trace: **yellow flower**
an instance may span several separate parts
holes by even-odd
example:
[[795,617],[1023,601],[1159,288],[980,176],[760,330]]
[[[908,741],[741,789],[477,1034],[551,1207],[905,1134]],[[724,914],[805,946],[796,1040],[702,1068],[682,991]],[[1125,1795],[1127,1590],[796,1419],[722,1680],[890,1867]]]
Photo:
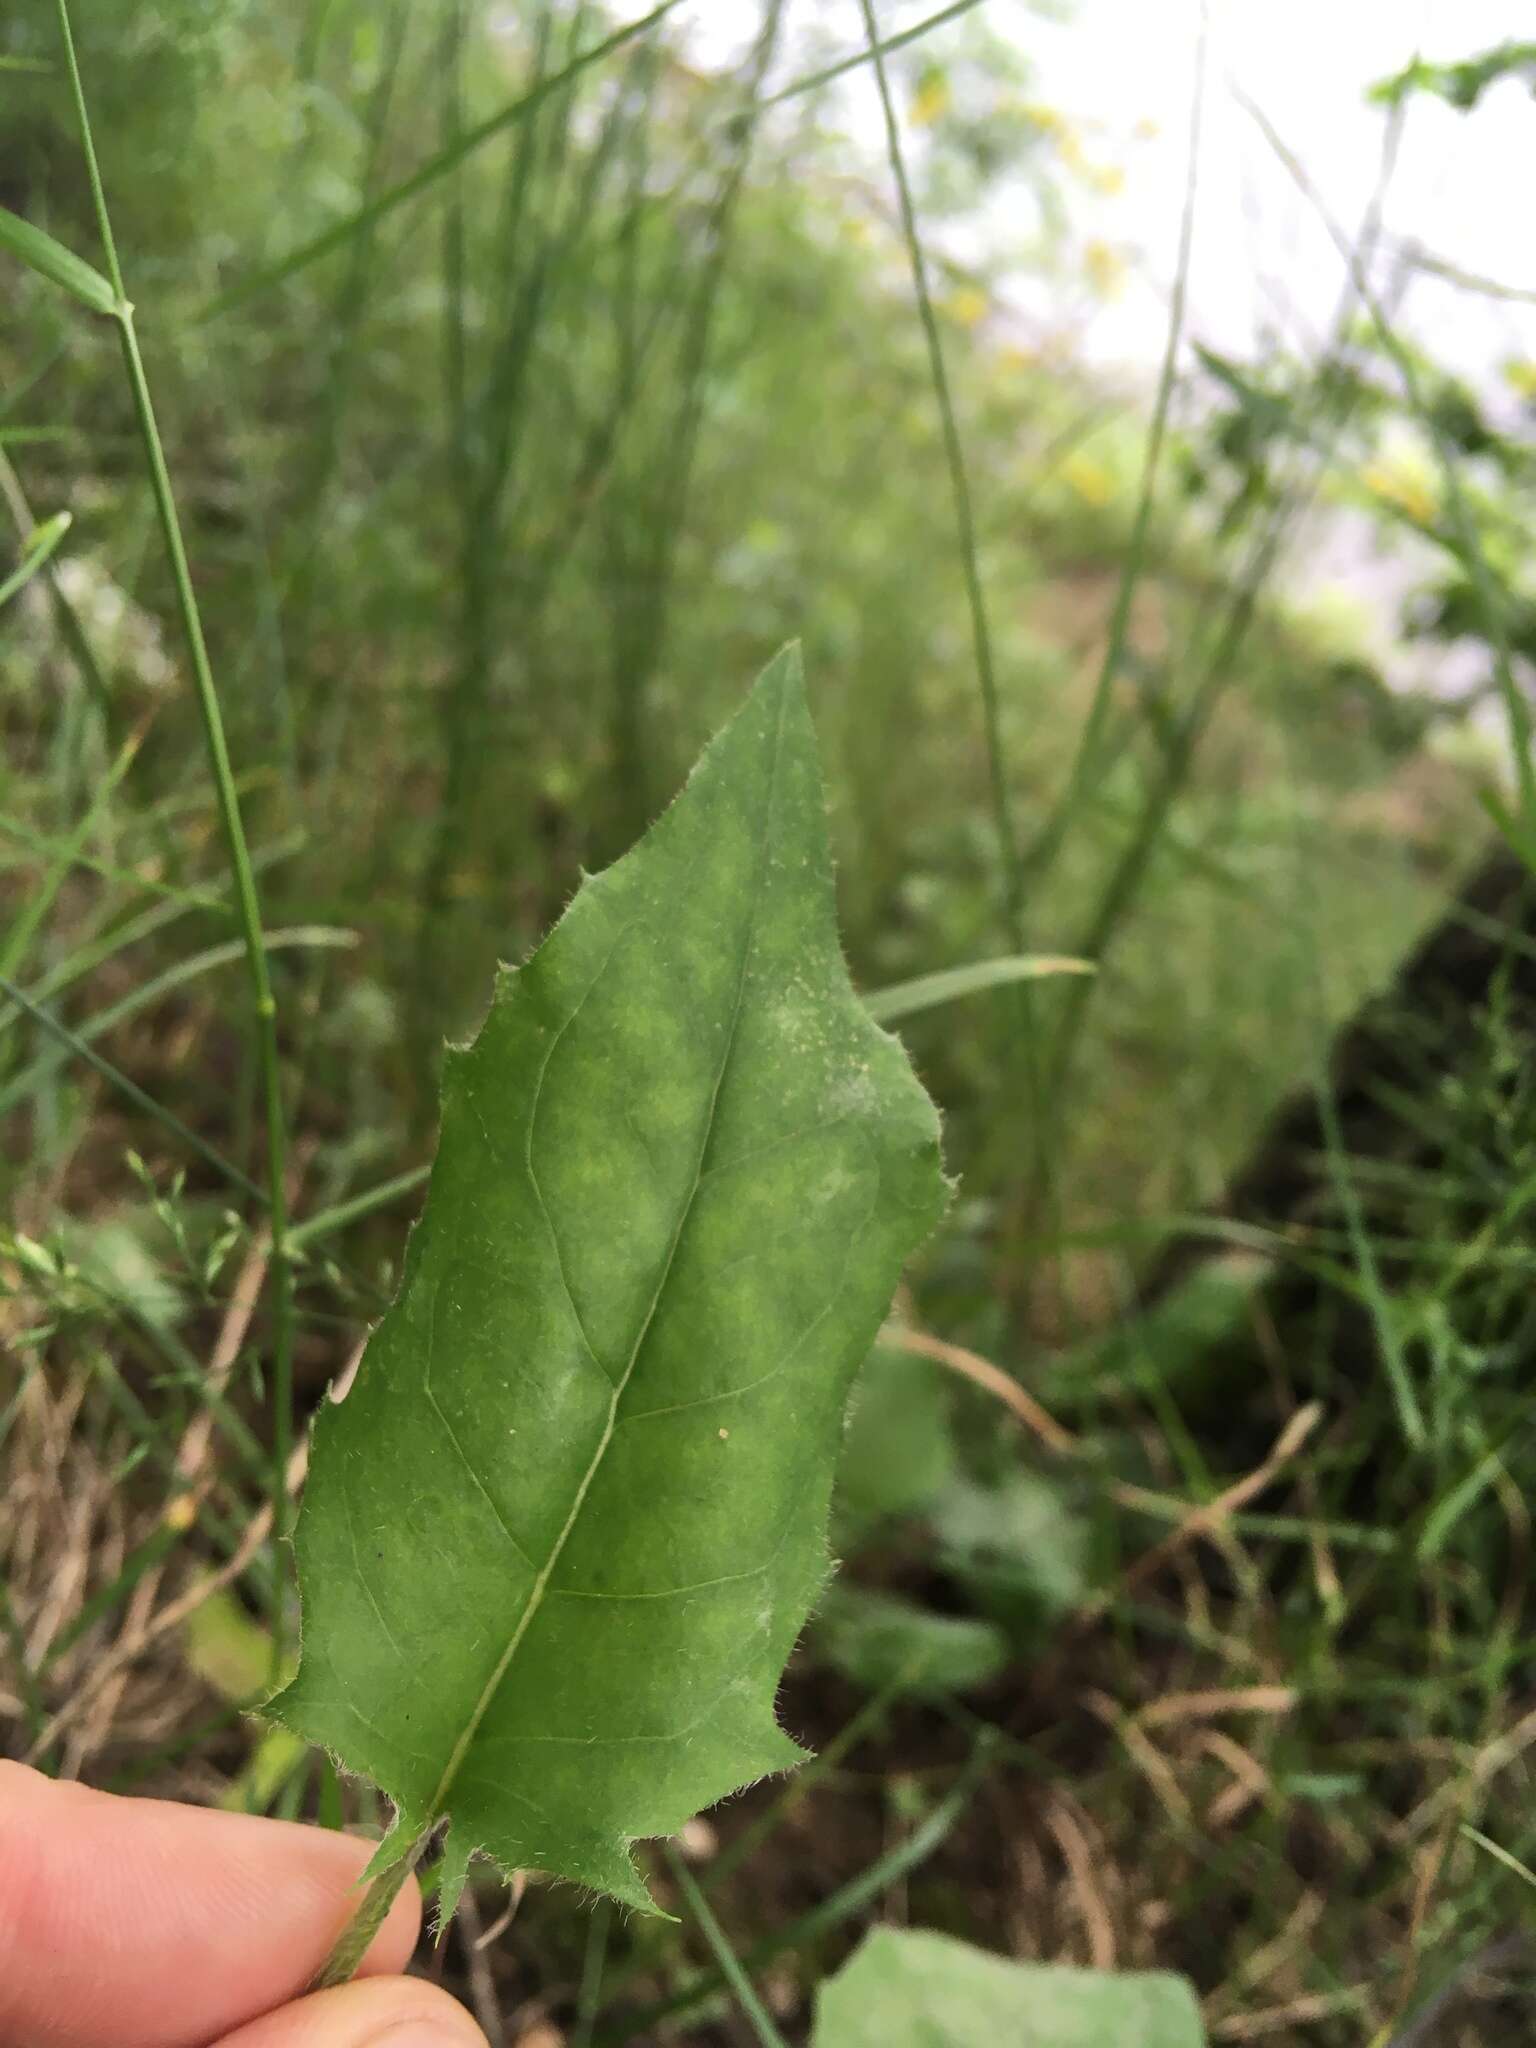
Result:
[[1106,506],[1114,496],[1115,486],[1113,474],[1103,462],[1079,450],[1067,456],[1059,468],[1062,480],[1084,502],[1096,508]]
[[932,126],[948,112],[952,103],[952,94],[947,74],[938,66],[929,66],[923,72],[911,103],[911,118],[917,126]]
[[1068,133],[1068,124],[1064,116],[1054,108],[1037,103],[1026,106],[1024,112],[1033,125],[1044,134],[1058,138]]
[[1125,169],[1117,165],[1099,165],[1089,171],[1090,182],[1099,193],[1108,196],[1117,196],[1123,191],[1126,181]]
[[1096,238],[1089,241],[1084,247],[1084,266],[1093,289],[1103,298],[1112,298],[1118,295],[1124,282],[1125,266],[1122,256],[1105,241]]
[[944,310],[960,325],[968,329],[976,327],[988,312],[990,304],[988,294],[974,285],[961,285],[950,294],[944,303]]
[[1370,462],[1361,472],[1360,481],[1373,495],[1400,510],[1419,525],[1430,525],[1439,508],[1428,478],[1401,460],[1382,460]]
[[1501,369],[1507,385],[1521,398],[1528,401],[1536,401],[1536,360],[1529,358],[1517,358],[1506,362]]

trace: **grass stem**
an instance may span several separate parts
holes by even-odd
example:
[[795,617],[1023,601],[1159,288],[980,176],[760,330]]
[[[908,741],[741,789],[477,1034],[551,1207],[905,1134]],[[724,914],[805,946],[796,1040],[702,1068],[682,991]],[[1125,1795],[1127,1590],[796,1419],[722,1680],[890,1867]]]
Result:
[[[286,1206],[287,1133],[281,1081],[276,1009],[263,934],[259,898],[217,693],[174,496],[107,205],[66,0],[57,0],[57,14],[67,75],[108,275],[117,299],[115,313],[122,356],[186,645],[232,878],[247,965],[266,1126],[274,1353],[269,1385],[272,1426],[271,1492],[274,1542],[279,1546],[286,1531],[289,1506],[286,1479],[292,1428],[292,1283]],[[274,1669],[280,1667],[285,1650],[281,1578],[274,1579],[272,1626]]]

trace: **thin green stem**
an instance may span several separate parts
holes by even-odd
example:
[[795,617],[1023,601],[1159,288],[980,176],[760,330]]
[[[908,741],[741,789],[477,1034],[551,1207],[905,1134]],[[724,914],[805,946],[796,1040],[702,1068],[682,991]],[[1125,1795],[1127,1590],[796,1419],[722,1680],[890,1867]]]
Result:
[[[57,0],[57,14],[68,79],[108,274],[118,301],[115,313],[124,364],[162,536],[168,557],[233,881],[248,970],[266,1126],[273,1319],[273,1359],[270,1383],[274,1560],[279,1560],[289,1512],[286,1476],[292,1429],[292,1282],[286,1204],[287,1134],[282,1095],[276,1011],[263,935],[259,899],[222,718],[174,496],[105,197],[66,1]],[[274,1587],[272,1626],[274,1670],[280,1668],[285,1650],[281,1585]]]
[[119,1069],[94,1051],[89,1045],[10,980],[0,974],[0,995],[77,1057],[83,1060],[139,1110],[157,1121],[192,1152],[232,1184],[258,1200],[264,1199],[263,1191],[245,1175]]
[[1239,99],[1302,194],[1309,200],[1344,263],[1353,293],[1363,305],[1401,380],[1410,409],[1422,425],[1434,449],[1442,473],[1455,551],[1466,570],[1492,658],[1498,691],[1504,708],[1526,842],[1536,823],[1536,763],[1532,714],[1513,669],[1505,609],[1480,541],[1463,491],[1456,451],[1448,441],[1435,407],[1426,395],[1411,350],[1405,346],[1378,294],[1374,291],[1359,253],[1351,245],[1300,161],[1259,107],[1240,92]]
[[278,284],[379,221],[432,185],[494,137],[530,117],[541,105],[586,70],[660,24],[682,1],[662,0],[660,4],[575,56],[560,72],[542,79],[533,89],[468,130],[407,177],[269,268],[237,285],[210,306],[205,317],[215,317]]
[[[57,562],[51,559],[42,568],[59,628],[84,682],[110,726],[112,706],[108,685],[75,609],[57,574]],[[24,542],[38,523],[16,472],[5,450],[7,440],[14,446],[26,438],[20,431],[9,436],[0,436],[0,491],[18,535]]]
[[1100,748],[1113,699],[1113,688],[1124,657],[1134,595],[1144,571],[1154,502],[1181,342],[1193,241],[1207,66],[1209,20],[1202,10],[1190,115],[1187,171],[1175,275],[1163,353],[1135,513],[1094,692],[1065,787],[1038,838],[1023,861],[1029,878],[1036,883],[1055,857],[1098,765]]
[[[928,1860],[955,1826],[996,1757],[998,1740],[994,1730],[982,1730],[971,1755],[942,1802],[900,1842],[817,1905],[786,1926],[756,1942],[739,1961],[745,1971],[757,1970],[779,1954],[805,1946],[844,1924],[891,1885]],[[595,2048],[620,2048],[638,2038],[649,2038],[656,2027],[693,2010],[723,1982],[718,1968],[700,1972],[659,2002],[616,2021],[597,2035]]]
[[592,2035],[602,1996],[603,1980],[612,1916],[612,1902],[605,1898],[598,1902],[590,1916],[578,1995],[577,2015],[570,2048],[591,2048]]
[[873,0],[860,0],[867,42],[882,107],[890,161],[939,412],[955,512],[985,728],[991,800],[1003,871],[1006,927],[1015,949],[1024,950],[1023,871],[1007,782],[992,639],[979,563],[977,534],[968,473],[923,247]]
[[691,1872],[671,1842],[665,1845],[666,1861],[709,1947],[724,1978],[762,2048],[786,2048],[784,2038],[761,2002]]
[[[875,46],[881,57],[920,41],[939,28],[973,11],[984,0],[952,0],[950,4],[906,29],[886,38]],[[766,101],[766,105],[773,106],[811,92],[872,61],[872,51],[867,46],[812,73],[796,79]]]
[[34,531],[14,572],[0,583],[0,609],[17,595],[49,562],[66,535],[72,522],[72,515],[66,511],[55,515]]
[[296,1252],[313,1244],[387,1205],[422,1184],[429,1176],[430,1166],[419,1166],[407,1170],[313,1215],[294,1225],[289,1232],[290,1251]]

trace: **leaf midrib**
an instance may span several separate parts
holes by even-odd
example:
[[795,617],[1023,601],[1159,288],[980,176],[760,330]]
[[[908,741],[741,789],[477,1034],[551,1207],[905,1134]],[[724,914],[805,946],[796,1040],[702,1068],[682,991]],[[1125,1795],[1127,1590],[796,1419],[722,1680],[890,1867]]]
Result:
[[[578,1522],[616,1430],[622,1398],[635,1373],[660,1307],[705,1174],[704,1164],[714,1132],[719,1101],[734,1052],[748,972],[756,942],[758,917],[769,863],[766,852],[760,862],[751,911],[748,917],[732,1012],[688,1190],[653,1296],[635,1339],[625,1371],[612,1387],[606,1423],[592,1458],[578,1486],[569,1515],[536,1578],[510,1638],[486,1682],[432,1794],[424,1824],[430,1825],[442,1816],[447,1796],[523,1641],[543,1603],[549,1584]],[[764,821],[771,833],[776,804],[787,700],[781,690]]]

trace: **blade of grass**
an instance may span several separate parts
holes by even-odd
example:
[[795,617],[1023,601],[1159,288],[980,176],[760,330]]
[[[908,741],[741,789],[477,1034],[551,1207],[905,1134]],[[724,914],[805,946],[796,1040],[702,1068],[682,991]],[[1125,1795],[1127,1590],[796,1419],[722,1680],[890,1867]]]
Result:
[[[45,569],[56,621],[86,688],[110,721],[112,706],[110,692],[78,614],[57,573],[57,565],[50,561]],[[37,521],[5,448],[4,436],[0,436],[0,491],[19,537],[34,531]],[[16,430],[17,438],[25,438],[26,430]]]
[[0,994],[74,1056],[90,1067],[125,1099],[167,1131],[231,1185],[259,1201],[265,1201],[263,1189],[136,1083],[16,985],[0,976]]
[[912,1673],[905,1666],[868,1698],[842,1728],[795,1773],[769,1808],[749,1823],[708,1867],[702,1879],[705,1892],[713,1890],[753,1855],[804,1802],[817,1783],[828,1776],[871,1728],[875,1727],[900,1696]]
[[[971,631],[973,661],[981,703],[991,812],[1001,880],[1001,923],[1006,940],[1017,954],[1026,951],[1025,872],[1009,786],[993,646],[969,475],[892,91],[872,0],[860,0],[866,42],[883,117],[888,155],[941,428]],[[1055,1152],[1045,1140],[1050,1124],[1045,1097],[1045,1047],[1034,989],[1020,982],[1014,994],[1012,1027],[1001,1057],[1016,1067],[1031,1161],[1027,1185],[1031,1214],[1042,1214],[1058,1237],[1063,1223]]]
[[[1236,664],[1285,540],[1316,498],[1355,399],[1350,395],[1325,407],[1321,430],[1303,438],[1304,459],[1312,467],[1293,484],[1278,490],[1226,591],[1223,613],[1208,650],[1191,660],[1198,676],[1187,705],[1167,738],[1158,775],[1154,779],[1132,838],[1112,869],[1075,952],[1102,963],[1136,900],[1153,856],[1163,842],[1171,814],[1207,724],[1236,673]],[[1049,1056],[1044,1100],[1051,1127],[1048,1142],[1052,1154],[1060,1150],[1068,1098],[1068,1080],[1097,981],[1069,983]],[[1378,175],[1361,228],[1361,249],[1372,248],[1380,232],[1401,129],[1400,111],[1393,111],[1385,132]],[[1357,300],[1354,265],[1335,314],[1329,355],[1345,353]]]
[[[875,60],[873,52],[866,46],[812,73],[798,78],[767,100],[765,105],[774,106],[810,92]],[[910,27],[882,40],[877,46],[881,59],[919,41],[945,25],[973,11],[984,0],[953,0],[950,4]]]
[[433,185],[490,140],[529,118],[541,105],[589,68],[654,28],[679,6],[682,0],[662,0],[660,4],[581,53],[561,71],[468,130],[407,177],[273,265],[231,288],[208,308],[204,318],[215,318],[271,289],[377,223]]
[[410,1169],[295,1224],[290,1230],[290,1247],[297,1253],[385,1206],[419,1186],[430,1176],[430,1165]]
[[1536,1888],[1536,1874],[1501,1845],[1467,1822],[1459,1825],[1459,1833],[1482,1849],[1527,1885]]
[[12,253],[28,268],[64,290],[95,313],[109,315],[117,313],[120,295],[100,272],[35,225],[0,206],[0,248]]
[[1375,1245],[1366,1220],[1345,1147],[1332,1078],[1325,1069],[1317,1075],[1315,1092],[1327,1150],[1328,1170],[1345,1217],[1350,1247],[1387,1375],[1404,1440],[1411,1449],[1422,1450],[1428,1441],[1424,1418],[1404,1351],[1396,1307],[1382,1281]]
[[577,2013],[570,2048],[591,2048],[593,2029],[601,2003],[603,1975],[611,1926],[612,1903],[604,1897],[597,1902],[589,1918],[578,1996]]
[[[178,919],[194,910],[217,909],[232,916],[232,907],[217,897],[204,904],[200,892],[174,892],[139,881],[138,885],[162,897],[161,901],[103,932],[99,932],[80,943],[29,991],[33,1003],[46,1003],[106,961],[162,931]],[[290,855],[303,841],[302,835],[294,835],[257,854],[254,865],[261,870]],[[0,1010],[0,1037],[17,1023],[19,1013]]]
[[[894,1674],[881,1689],[870,1696],[844,1726],[787,1781],[782,1791],[701,1871],[700,1886],[707,1897],[769,1841],[870,1729],[880,1722],[907,1685],[918,1660]],[[609,1989],[609,2003],[636,1977],[652,1970],[669,1929],[659,1924],[648,1930],[635,1930],[627,1960]]]
[[[206,948],[145,981],[79,1026],[72,1036],[76,1046],[87,1046],[127,1019],[206,974],[248,959],[243,937]],[[264,933],[264,947],[273,951],[286,948],[349,947],[357,945],[357,935],[352,931],[323,926],[301,926]],[[0,1089],[0,1113],[18,1106],[59,1064],[57,1058],[45,1058],[33,1063]],[[2,991],[37,1016],[37,1005],[6,982]]]
[[762,2048],[787,2048],[784,2038],[761,2002],[687,1865],[672,1842],[664,1844],[665,1860],[714,1956],[719,1970]]
[[6,1586],[0,1580],[0,1631],[9,1642],[24,1719],[30,1744],[36,1745],[47,1723],[46,1707],[37,1682],[38,1677],[29,1660],[27,1642]]
[[1018,955],[1004,957],[921,976],[868,994],[863,1001],[872,1018],[884,1025],[981,992],[1060,975],[1082,975],[1095,973],[1095,965],[1088,960],[1046,955]]
[[1150,528],[1183,332],[1188,279],[1192,257],[1208,57],[1209,21],[1207,8],[1202,5],[1189,121],[1186,178],[1173,290],[1151,422],[1149,426],[1135,513],[1090,706],[1064,787],[1040,833],[1023,857],[1028,880],[1037,883],[1055,858],[1099,766],[1099,751],[1126,645],[1133,599],[1144,572]]
[[228,917],[233,913],[229,901],[211,891],[182,888],[117,865],[85,852],[74,834],[68,839],[40,833],[14,818],[0,816],[0,835],[12,840],[39,857],[60,863],[66,872],[80,869],[137,894],[152,896],[180,909]]
[[[102,779],[97,793],[74,832],[57,846],[50,871],[34,886],[0,948],[0,977],[13,978],[65,880],[78,861],[82,847],[107,810],[125,773],[136,755],[144,735],[143,726],[124,743]],[[12,832],[8,821],[0,820],[0,831]]]
[[[754,1944],[739,1960],[743,1971],[755,1972],[778,1955],[800,1948],[843,1924],[934,1853],[957,1824],[994,1759],[995,1747],[991,1728],[979,1729],[975,1746],[948,1794],[912,1832],[819,1904],[783,1928]],[[667,2021],[687,2014],[718,1991],[725,1979],[718,1967],[701,1972],[667,1998],[598,2032],[593,2048],[620,2048]]]
[[1015,951],[1024,951],[1023,866],[1007,781],[990,623],[980,570],[978,543],[967,464],[959,428],[904,151],[873,0],[860,0],[869,60],[872,64],[883,116],[889,160],[897,192],[902,225],[940,418],[958,535],[977,677],[982,701],[991,806],[1004,883],[1005,926]]
[[73,522],[73,515],[67,511],[61,511],[35,528],[28,537],[21,561],[11,575],[0,582],[0,609],[7,604],[47,565],[68,533]]

